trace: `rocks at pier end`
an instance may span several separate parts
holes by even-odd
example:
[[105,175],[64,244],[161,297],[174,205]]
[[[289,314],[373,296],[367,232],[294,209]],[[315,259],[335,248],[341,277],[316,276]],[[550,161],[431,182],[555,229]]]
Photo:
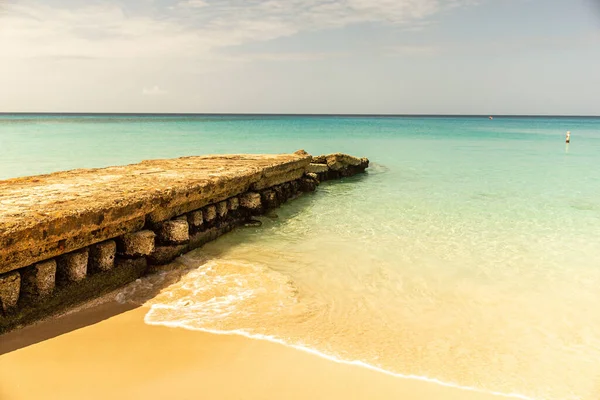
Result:
[[334,153],[336,154],[323,155],[312,158],[312,161],[307,168],[307,173],[316,173],[321,181],[325,180],[336,179],[343,177],[349,177],[365,171],[369,164],[369,160],[366,158],[360,158],[340,153]]
[[90,248],[90,269],[93,271],[107,271],[111,270],[114,266],[117,246],[114,240],[108,241],[93,245]]
[[22,293],[36,299],[50,296],[53,292],[55,288],[57,265],[55,260],[48,260],[23,269],[22,276]]
[[307,173],[316,173],[316,174],[328,172],[329,168],[327,164],[323,164],[311,163],[307,168]]
[[132,258],[149,255],[154,251],[156,234],[151,229],[128,234],[121,236],[119,252],[123,256]]
[[89,257],[89,253],[88,248],[81,250],[58,257],[57,261],[57,277],[64,285],[68,282],[78,282],[84,280],[87,274],[88,261]]
[[21,282],[21,278],[18,271],[14,271],[0,276],[0,302],[1,310],[5,315],[15,310],[19,299]]
[[313,178],[313,177],[307,175],[306,177],[300,180],[300,190],[304,192],[312,192],[316,190],[318,184],[318,180]]

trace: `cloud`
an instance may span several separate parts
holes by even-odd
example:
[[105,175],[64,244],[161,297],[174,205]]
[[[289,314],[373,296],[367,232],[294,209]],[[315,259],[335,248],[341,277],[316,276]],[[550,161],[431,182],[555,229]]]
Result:
[[150,88],[145,88],[142,90],[142,94],[146,96],[157,96],[166,94],[167,92],[159,87],[159,86],[156,85]]
[[112,3],[99,3],[62,8],[45,3],[27,0],[10,5],[0,20],[0,46],[3,58],[59,57],[64,58],[159,58],[163,57],[204,58],[216,49],[260,41],[266,41],[302,32],[334,29],[356,24],[378,22],[393,25],[400,25],[408,29],[422,27],[428,18],[447,7],[453,7],[463,3],[457,0],[227,0],[210,1],[192,0],[176,3],[177,7],[167,7],[144,13],[132,13],[124,4]]
[[[3,72],[0,76],[0,110],[146,110],[157,105],[155,100],[158,95],[175,109],[193,109],[202,98],[206,107],[222,107],[243,100],[234,94],[254,85],[259,91],[261,79],[268,83],[263,63],[289,63],[289,68],[299,68],[307,62],[326,59],[333,63],[346,56],[350,49],[324,51],[322,47],[309,47],[303,51],[271,46],[252,50],[250,45],[305,33],[334,30],[361,24],[382,24],[403,30],[424,28],[438,12],[471,0],[169,0],[134,2],[123,0],[80,2],[69,0],[20,0],[16,2],[8,2],[0,14],[0,62]],[[168,88],[168,93],[159,85],[147,87],[149,83],[158,82]],[[223,86],[233,81],[238,82],[224,92]],[[289,70],[288,74],[298,74],[297,70]]]
[[188,1],[183,1],[177,4],[178,7],[189,8],[200,8],[208,6],[208,2],[201,0],[186,0]]
[[432,56],[437,54],[442,50],[436,46],[422,46],[402,45],[400,46],[389,47],[385,49],[386,55],[391,56]]
[[261,52],[257,53],[242,53],[235,56],[235,59],[242,61],[262,60],[271,61],[296,61],[300,62],[305,61],[310,61],[330,59],[341,58],[349,56],[349,53],[339,52]]

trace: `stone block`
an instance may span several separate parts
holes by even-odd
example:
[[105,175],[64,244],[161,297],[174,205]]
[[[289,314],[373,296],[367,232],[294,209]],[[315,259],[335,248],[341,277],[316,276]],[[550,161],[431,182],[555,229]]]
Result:
[[123,235],[120,239],[119,244],[119,253],[128,257],[137,257],[149,255],[154,251],[156,234],[151,229]]
[[219,202],[216,206],[217,213],[219,217],[220,218],[224,218],[227,216],[228,210],[228,202],[226,201],[221,201],[223,202]]
[[315,164],[327,164],[327,156],[325,155],[321,155],[317,156],[313,156],[312,159],[312,163]]
[[255,192],[248,192],[240,196],[240,205],[244,208],[251,210],[258,210],[262,208],[262,204],[261,195]]
[[187,214],[187,220],[189,225],[194,228],[201,228],[204,222],[203,212],[200,210],[196,210],[198,211],[194,211]]
[[309,173],[315,173],[317,174],[326,172],[330,169],[329,168],[327,164],[319,164],[313,163],[308,165],[306,172]]
[[237,197],[233,197],[227,200],[228,208],[230,211],[234,211],[238,209],[239,207],[239,200]]
[[164,265],[169,263],[179,256],[186,252],[189,245],[183,244],[181,245],[157,246],[152,254],[148,258],[148,263],[152,265]]
[[214,205],[210,205],[206,207],[205,208],[203,212],[204,214],[204,221],[209,222],[209,223],[215,220],[217,215],[217,211],[215,206]]
[[271,189],[275,192],[275,193],[279,204],[284,203],[287,199],[283,185],[279,185]]
[[78,282],[86,278],[87,273],[89,254],[88,248],[60,256],[57,260],[57,274],[60,280],[71,282]]
[[313,180],[314,180],[317,185],[319,184],[319,176],[315,173],[307,173],[306,175]]
[[291,183],[289,182],[282,185],[283,189],[283,192],[286,200],[290,199],[295,193],[294,192],[292,189]]
[[300,180],[300,190],[304,192],[310,192],[315,191],[317,186],[317,182],[313,179],[309,177],[305,177]]
[[189,226],[187,220],[170,220],[172,221],[167,221],[160,224],[157,230],[158,238],[161,243],[176,244],[181,244],[186,243],[189,239]]
[[48,260],[23,269],[21,278],[22,280],[22,292],[35,298],[43,298],[52,294],[55,288],[57,265],[56,260]]
[[90,266],[91,270],[96,271],[106,271],[111,270],[114,266],[116,251],[117,246],[114,240],[104,242],[100,243],[90,246]]
[[279,201],[277,195],[277,193],[273,190],[266,190],[261,193],[261,199],[265,207],[270,209],[271,208],[275,208],[279,206]]
[[19,299],[21,283],[21,277],[19,271],[15,271],[0,275],[0,306],[4,314],[9,313],[15,309]]
[[290,187],[293,195],[294,195],[300,191],[300,184],[298,180],[293,180],[295,181],[290,182]]

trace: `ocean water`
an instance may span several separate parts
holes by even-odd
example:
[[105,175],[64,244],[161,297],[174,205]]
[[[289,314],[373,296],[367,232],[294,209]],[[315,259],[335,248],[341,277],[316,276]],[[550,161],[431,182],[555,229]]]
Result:
[[[317,193],[305,195],[262,218],[263,227],[238,230],[179,259],[191,269],[150,301],[146,323],[185,329],[241,334],[296,346],[340,361],[352,362],[406,378],[421,379],[515,397],[553,400],[600,399],[600,118],[486,118],[233,116],[84,116],[0,115],[0,179],[72,168],[97,167],[135,162],[145,159],[220,153],[280,153],[304,149],[313,155],[339,151],[370,158],[372,164],[367,174],[321,185]],[[140,285],[159,284],[163,276],[156,276]],[[571,144],[565,145],[565,131],[572,131]]]

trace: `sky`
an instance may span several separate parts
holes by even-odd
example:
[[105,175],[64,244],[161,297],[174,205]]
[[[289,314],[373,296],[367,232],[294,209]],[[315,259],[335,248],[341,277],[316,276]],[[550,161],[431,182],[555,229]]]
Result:
[[87,1],[63,0],[0,0],[0,112],[294,113],[346,114],[477,114],[600,115],[600,0],[141,0]]

